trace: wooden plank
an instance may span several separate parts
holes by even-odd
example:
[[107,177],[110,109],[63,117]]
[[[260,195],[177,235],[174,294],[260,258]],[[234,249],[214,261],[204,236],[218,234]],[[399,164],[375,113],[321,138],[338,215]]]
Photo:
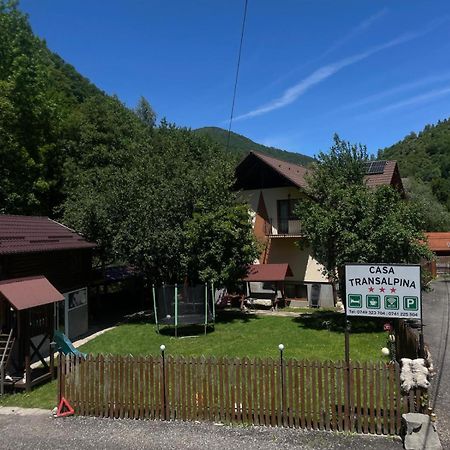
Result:
[[293,393],[294,387],[293,366],[293,362],[290,358],[287,362],[286,381],[286,402],[285,409],[287,413],[288,424],[289,428],[294,426],[294,391]]
[[369,406],[370,418],[369,429],[371,434],[375,434],[376,430],[375,421],[375,392],[374,394],[375,386],[375,368],[372,362],[369,367]]
[[354,408],[355,410],[356,430],[358,433],[362,433],[361,410],[361,364],[358,362],[353,363],[354,385],[355,396],[354,394],[355,404]]
[[337,430],[344,431],[344,421],[342,393],[342,385],[343,373],[344,369],[341,361],[336,363],[336,384],[337,390],[336,394],[337,416]]
[[369,420],[368,397],[368,373],[367,362],[364,362],[362,372],[362,401],[363,405],[362,408],[362,412],[363,432],[367,434],[369,431]]
[[389,384],[389,380],[388,367],[383,362],[382,367],[382,374],[381,372],[382,377],[381,384],[383,395],[382,413],[383,423],[383,427],[382,434],[389,434],[388,430],[389,428],[388,415],[389,407],[388,396]]
[[330,392],[330,429],[333,431],[337,431],[336,404],[336,370],[335,365],[332,361],[328,361],[329,372],[330,386],[329,388]]
[[225,398],[226,400],[225,405],[226,423],[233,423],[234,411],[234,400],[233,385],[232,387],[233,381],[233,370],[232,361],[227,358],[223,358],[224,367],[223,365],[224,373],[224,381]]
[[268,374],[269,374],[270,396],[270,425],[274,427],[277,425],[277,410],[276,391],[275,391],[277,383],[275,379],[275,364],[274,359],[270,358],[267,360],[269,369]]
[[218,416],[216,420],[226,424],[226,409],[225,405],[224,384],[224,380],[223,357],[219,357],[217,360],[218,367],[217,370],[217,374],[218,380],[216,392],[218,394],[216,399],[218,407]]
[[258,403],[259,407],[258,418],[258,425],[265,425],[265,392],[266,386],[264,383],[264,369],[263,362],[260,357],[255,360],[257,365],[258,383]]
[[352,433],[356,430],[355,417],[355,405],[354,390],[355,392],[354,385],[354,368],[353,363],[351,360],[349,364],[348,375],[348,382],[349,414],[349,427]]
[[317,362],[317,378],[318,388],[317,392],[318,392],[317,402],[318,408],[317,410],[319,415],[318,420],[318,428],[322,430],[324,429],[324,415],[325,411],[324,402],[324,386],[323,388],[324,383],[322,367],[323,367],[321,362]]
[[350,427],[350,398],[349,383],[350,379],[349,375],[350,369],[350,365],[343,361],[344,369],[344,431],[352,431]]
[[376,385],[376,423],[377,421],[376,430],[377,434],[382,434],[382,416],[381,411],[382,407],[382,399],[381,376],[381,363],[375,363]]
[[197,420],[197,398],[196,400],[197,392],[197,369],[196,360],[193,356],[190,360],[191,386],[190,404],[191,408],[190,420]]
[[395,366],[391,363],[389,366],[389,420],[390,418],[389,427],[389,434],[395,434]]
[[330,391],[329,378],[329,362],[325,361],[322,365],[323,371],[324,394],[323,405],[323,411],[324,429],[328,431],[330,430],[330,396],[329,389]]
[[259,394],[259,392],[263,389],[260,385],[259,370],[259,358],[253,358],[253,369],[252,373],[253,385],[253,425],[260,425],[261,415],[261,400]]
[[216,374],[217,364],[216,359],[212,357],[208,357],[206,360],[206,381],[208,385],[208,420],[216,422],[217,412],[217,404],[215,398],[215,393],[217,389],[217,379]]
[[246,422],[249,424],[253,424],[253,400],[252,395],[253,397],[252,380],[252,372],[253,368],[254,360],[247,358],[246,375],[246,392],[247,396],[246,397]]
[[305,382],[306,384],[305,375],[305,360],[304,362],[303,360],[299,362],[300,378],[300,407],[301,427],[303,428],[307,428],[308,424],[307,425],[306,414],[306,398],[305,394],[306,390]]

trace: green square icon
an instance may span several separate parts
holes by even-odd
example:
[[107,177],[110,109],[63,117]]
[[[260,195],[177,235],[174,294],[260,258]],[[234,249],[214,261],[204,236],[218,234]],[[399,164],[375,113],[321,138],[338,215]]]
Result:
[[348,304],[349,308],[361,308],[362,306],[362,295],[360,294],[349,294],[348,297]]
[[403,309],[407,311],[418,311],[419,307],[419,302],[418,297],[414,296],[406,296],[404,297],[403,298]]
[[379,295],[366,295],[366,305],[368,309],[380,309],[381,307],[381,299]]
[[384,298],[384,305],[386,310],[398,310],[399,308],[399,296],[391,295],[385,295]]

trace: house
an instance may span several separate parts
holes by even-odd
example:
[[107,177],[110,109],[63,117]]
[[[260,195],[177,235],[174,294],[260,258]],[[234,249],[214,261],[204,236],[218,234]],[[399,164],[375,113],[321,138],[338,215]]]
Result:
[[64,300],[58,303],[56,313],[57,327],[72,339],[86,332],[88,328],[88,302],[87,287],[90,281],[92,264],[92,254],[95,244],[89,242],[69,228],[46,217],[0,215],[0,281],[39,276],[45,277],[56,290],[63,294]]
[[438,275],[450,275],[450,232],[428,232],[426,234],[429,248],[436,256],[436,260],[430,262],[429,268],[433,276],[435,277]]
[[[294,215],[295,201],[305,196],[306,180],[308,169],[302,166],[290,163],[256,152],[251,152],[237,165],[235,187],[249,204],[251,211],[255,236],[264,246],[258,262],[262,264],[288,264],[292,271],[292,276],[287,276],[284,284],[286,298],[291,300],[291,304],[318,306],[334,306],[333,290],[329,281],[323,273],[323,268],[312,256],[311,249],[301,248],[295,243],[302,240],[301,220]],[[366,183],[370,188],[385,185],[391,185],[403,194],[403,186],[396,161],[372,161],[367,163]]]

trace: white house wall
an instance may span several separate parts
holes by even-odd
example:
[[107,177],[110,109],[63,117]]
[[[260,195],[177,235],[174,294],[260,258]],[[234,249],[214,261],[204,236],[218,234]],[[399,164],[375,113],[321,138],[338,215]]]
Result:
[[[299,238],[287,237],[274,237],[271,242],[271,246],[269,256],[269,263],[289,263],[294,275],[290,280],[297,281],[316,282],[323,283],[328,281],[326,277],[322,275],[322,266],[312,257],[310,249],[300,249],[296,244]],[[275,225],[277,222],[277,200],[298,199],[303,195],[300,190],[294,187],[280,187],[278,188],[247,190],[242,192],[243,199],[248,202],[251,209],[251,214],[253,219],[257,210],[260,194],[262,191],[267,213],[269,218],[273,219]]]

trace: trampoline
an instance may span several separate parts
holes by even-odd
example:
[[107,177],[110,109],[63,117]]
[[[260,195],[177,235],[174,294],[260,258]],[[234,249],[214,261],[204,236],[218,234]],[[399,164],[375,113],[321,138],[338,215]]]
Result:
[[203,325],[205,334],[206,334],[208,325],[214,327],[215,317],[214,290],[213,286],[208,284],[191,286],[187,285],[170,285],[164,284],[158,287],[154,286],[152,290],[155,320],[159,334],[160,326],[174,327],[176,338],[179,326]]

